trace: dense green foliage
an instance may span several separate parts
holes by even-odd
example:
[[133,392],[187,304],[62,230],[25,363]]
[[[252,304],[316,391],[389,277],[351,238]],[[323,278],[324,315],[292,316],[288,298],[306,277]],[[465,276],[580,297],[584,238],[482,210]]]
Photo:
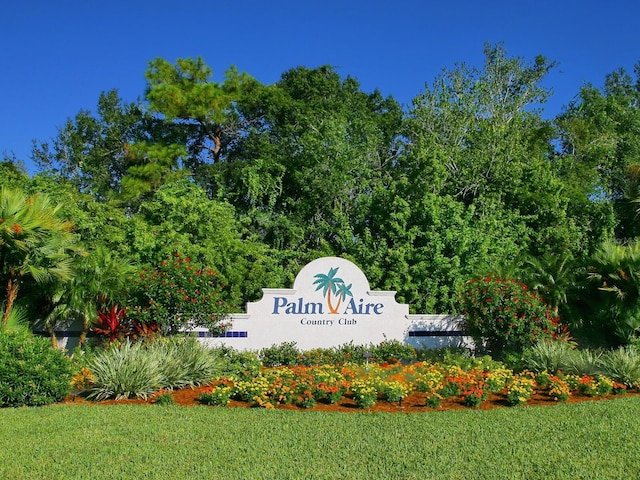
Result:
[[[37,143],[32,154],[42,171],[30,179],[10,157],[1,162],[0,184],[20,187],[26,194],[45,193],[61,206],[58,214],[72,225],[88,253],[103,257],[74,265],[81,273],[102,264],[104,275],[83,294],[77,285],[90,279],[82,274],[68,286],[55,285],[34,296],[32,318],[51,326],[80,317],[86,326],[97,320],[97,310],[128,302],[126,290],[109,281],[116,269],[106,269],[105,250],[116,263],[149,271],[175,252],[219,273],[224,306],[238,310],[261,295],[261,287],[288,287],[301,267],[309,261],[325,254],[347,257],[362,268],[373,289],[396,290],[398,301],[410,304],[413,312],[454,313],[462,311],[458,293],[467,280],[492,273],[524,282],[540,294],[581,343],[614,346],[628,342],[638,333],[634,258],[621,259],[615,248],[632,248],[640,231],[637,220],[640,177],[640,84],[622,69],[606,77],[603,88],[585,84],[556,119],[546,120],[541,111],[551,92],[544,82],[556,64],[540,55],[530,60],[509,56],[502,44],[485,45],[483,66],[460,65],[442,71],[406,108],[376,91],[364,92],[355,78],[340,76],[331,66],[290,68],[276,83],[267,86],[231,67],[218,82],[202,58],[154,59],[147,68],[144,100],[127,105],[114,90],[101,94],[94,113],[84,110],[67,122],[53,141]],[[31,296],[35,289],[25,281],[22,296]]]
[[72,390],[70,382],[73,370],[71,362],[62,351],[52,349],[47,340],[22,333],[0,332],[0,407],[37,406],[49,404],[60,400]]
[[640,428],[636,413],[640,404],[636,397],[619,400],[560,405],[554,407],[425,413],[416,415],[309,413],[257,409],[183,408],[158,408],[146,406],[60,407],[31,410],[20,409],[0,411],[0,445],[0,475],[4,478],[54,479],[83,478],[216,478],[239,479],[253,478],[384,479],[464,478],[471,479],[502,478],[519,479],[574,478],[635,478],[640,470],[640,461],[636,449]]
[[382,363],[387,362],[393,363],[400,362],[408,363],[417,359],[419,351],[396,340],[387,340],[378,344],[356,345],[349,343],[330,348],[320,348],[304,351],[300,350],[294,342],[286,342],[261,349],[258,353],[260,361],[264,366],[323,365],[328,364],[337,365],[347,363],[362,364],[369,361]]

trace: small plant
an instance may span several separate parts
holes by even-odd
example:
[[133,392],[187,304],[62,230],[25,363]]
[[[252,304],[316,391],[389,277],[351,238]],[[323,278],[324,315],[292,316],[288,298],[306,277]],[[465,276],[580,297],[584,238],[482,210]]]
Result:
[[442,396],[436,393],[428,393],[425,399],[425,405],[433,409],[435,409],[439,408],[442,402]]
[[543,389],[546,389],[550,388],[551,382],[551,375],[545,370],[535,375],[535,381],[538,386]]
[[382,392],[385,399],[390,402],[394,403],[395,402],[401,403],[404,398],[411,394],[411,387],[405,383],[401,382],[397,380],[392,380],[384,383],[382,388]]
[[154,394],[151,398],[151,402],[156,405],[166,406],[175,405],[175,400],[172,394],[165,390],[161,390]]
[[343,397],[346,392],[346,388],[342,385],[322,382],[315,387],[314,392],[316,398],[321,401],[325,401],[330,404],[334,404],[340,401]]
[[224,382],[220,382],[213,386],[207,391],[202,392],[197,399],[201,404],[211,406],[227,406],[230,402],[233,391],[232,386]]
[[590,396],[600,396],[610,394],[613,388],[613,381],[607,377],[603,376],[598,376],[594,377],[585,375],[580,378],[579,391],[584,394]]
[[525,373],[512,379],[507,388],[507,401],[509,405],[514,406],[525,404],[531,397],[534,391],[535,381],[533,377]]
[[549,377],[550,383],[549,394],[555,401],[562,402],[567,401],[571,394],[571,390],[570,387],[565,380],[559,377],[554,375]]
[[486,377],[486,387],[488,391],[493,393],[498,392],[504,389],[507,384],[513,379],[513,371],[504,367],[499,367],[489,371]]
[[476,386],[462,392],[463,405],[471,407],[477,407],[488,397],[488,393],[480,387]]
[[123,340],[129,335],[130,331],[129,325],[126,321],[126,308],[120,308],[116,303],[108,312],[98,311],[98,319],[92,329],[94,333],[103,338],[105,338],[108,343],[112,343],[118,340]]
[[311,389],[307,388],[302,391],[298,400],[298,404],[303,408],[310,409],[316,406],[317,402],[315,398]]
[[627,389],[626,385],[617,382],[613,382],[612,385],[612,394],[617,395],[624,395],[627,393]]
[[417,391],[431,394],[439,392],[443,388],[443,384],[445,379],[443,372],[438,369],[432,367],[427,370],[419,373],[415,376],[415,388]]
[[90,369],[86,367],[82,367],[71,377],[71,384],[72,390],[77,391],[84,391],[90,389],[96,380],[96,377]]
[[364,380],[357,380],[351,383],[351,390],[353,394],[353,398],[356,404],[360,408],[370,408],[374,406],[377,400],[377,391],[374,384],[370,381]]

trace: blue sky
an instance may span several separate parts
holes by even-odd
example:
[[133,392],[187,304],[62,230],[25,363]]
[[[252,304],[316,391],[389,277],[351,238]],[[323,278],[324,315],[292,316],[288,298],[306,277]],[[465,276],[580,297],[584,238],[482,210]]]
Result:
[[55,136],[58,128],[82,109],[94,110],[100,92],[116,88],[127,102],[142,98],[145,86],[144,73],[149,61],[159,56],[173,62],[178,58],[201,56],[214,72],[213,80],[222,80],[224,71],[232,64],[266,84],[276,82],[284,71],[297,66],[314,67],[330,63],[340,74],[357,78],[365,92],[377,89],[407,105],[443,70],[461,62],[481,67],[484,42],[502,42],[509,55],[531,60],[539,53],[560,64],[544,83],[555,92],[544,110],[546,118],[554,117],[577,93],[585,81],[601,87],[607,74],[622,66],[632,74],[634,65],[640,60],[640,4],[637,0],[603,1],[586,0],[492,1],[460,1],[398,0],[391,2],[351,0],[315,2],[284,0],[270,1],[160,0],[57,0],[23,0],[3,3],[0,14],[0,153],[15,154],[33,172],[30,156],[32,140],[46,141]]

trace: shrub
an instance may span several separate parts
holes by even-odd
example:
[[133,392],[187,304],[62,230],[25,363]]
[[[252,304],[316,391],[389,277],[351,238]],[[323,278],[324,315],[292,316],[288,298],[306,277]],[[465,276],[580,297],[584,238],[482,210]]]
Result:
[[602,371],[602,367],[601,363],[602,352],[588,349],[577,349],[572,351],[568,358],[563,371],[567,373],[578,375],[587,375],[592,376],[600,374]]
[[571,386],[566,378],[561,378],[557,376],[549,376],[549,395],[555,400],[561,402],[566,401],[570,397],[571,393]]
[[117,399],[135,397],[146,399],[153,393],[162,388],[178,388],[198,385],[210,381],[221,372],[220,365],[214,353],[190,337],[173,337],[150,343],[133,343],[128,340],[120,344],[116,344],[96,355],[88,366],[96,378],[89,392],[89,398],[94,398],[99,400],[113,397]]
[[208,390],[201,393],[198,397],[198,401],[203,405],[216,406],[227,406],[230,402],[233,391],[232,385],[225,381],[220,381],[211,386]]
[[214,352],[204,346],[193,337],[170,337],[155,342],[147,346],[147,350],[157,350],[157,355],[164,359],[160,364],[160,370],[163,376],[162,383],[164,388],[180,388],[197,386],[209,382],[221,372],[221,364]]
[[459,299],[464,318],[462,325],[465,332],[474,339],[477,351],[484,352],[496,358],[504,358],[511,353],[519,354],[526,348],[535,345],[538,341],[551,338],[558,330],[558,318],[553,315],[551,310],[535,292],[529,290],[527,286],[514,280],[502,279],[492,276],[476,279],[466,283]]
[[376,345],[373,344],[369,347],[373,357],[377,359],[378,362],[387,363],[392,363],[403,362],[407,363],[415,360],[417,356],[416,349],[397,340],[385,340]]
[[546,371],[554,373],[565,370],[570,365],[574,352],[573,346],[568,342],[560,340],[551,340],[547,339],[536,343],[535,345],[527,349],[523,353],[523,362],[526,368],[537,373]]
[[164,333],[177,333],[189,326],[203,326],[213,333],[219,333],[225,330],[224,319],[231,309],[223,300],[222,293],[223,287],[216,272],[208,267],[194,265],[190,258],[176,253],[150,270],[144,269],[135,281],[132,289],[127,316],[140,325],[157,322]]
[[232,377],[252,377],[259,374],[262,365],[258,356],[255,352],[247,351],[239,351],[227,346],[223,345],[211,349],[212,353],[218,358],[220,362],[221,376]]
[[351,385],[351,389],[355,403],[360,408],[370,408],[375,405],[377,398],[377,391],[373,382],[366,380],[356,380]]
[[88,398],[99,400],[110,398],[120,399],[134,397],[145,399],[162,387],[163,376],[161,369],[161,364],[164,360],[161,356],[150,350],[140,343],[133,344],[128,340],[120,344],[115,344],[102,352],[98,353],[88,366],[95,375],[95,381],[93,386],[89,391]]
[[512,406],[515,406],[525,404],[531,397],[533,393],[535,385],[535,380],[530,374],[524,373],[524,374],[514,377],[507,387],[507,403]]
[[0,334],[0,406],[5,407],[30,406],[46,405],[60,400],[71,391],[71,380],[73,373],[72,361],[59,350],[54,350],[48,340],[23,333],[6,332]]
[[176,405],[175,400],[171,393],[163,390],[159,390],[161,391],[155,393],[152,397],[152,403],[156,405],[165,406],[169,406]]
[[629,387],[640,387],[640,352],[636,349],[632,347],[620,347],[618,349],[606,352],[601,358],[601,363],[604,374],[616,382],[623,384]]
[[261,349],[259,353],[259,357],[262,363],[265,367],[288,366],[298,365],[302,356],[300,351],[296,346],[296,342],[283,342],[280,344]]

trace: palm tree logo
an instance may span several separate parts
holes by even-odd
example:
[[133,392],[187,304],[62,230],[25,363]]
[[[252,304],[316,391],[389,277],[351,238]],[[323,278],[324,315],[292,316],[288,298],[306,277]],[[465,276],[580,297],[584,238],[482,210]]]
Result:
[[[327,303],[330,313],[335,314],[339,313],[338,309],[347,296],[353,296],[351,290],[352,284],[346,285],[343,279],[336,276],[339,267],[329,269],[328,274],[317,274],[313,277],[317,279],[312,283],[317,286],[316,291],[323,289],[323,296],[327,298]],[[335,307],[332,302],[332,294],[337,300]]]

